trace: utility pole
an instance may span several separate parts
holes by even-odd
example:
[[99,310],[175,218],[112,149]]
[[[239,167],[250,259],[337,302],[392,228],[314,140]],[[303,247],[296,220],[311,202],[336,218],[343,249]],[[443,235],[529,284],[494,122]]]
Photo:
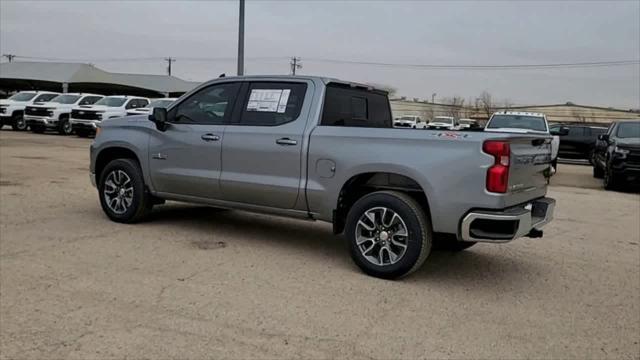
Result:
[[298,69],[302,68],[302,64],[300,63],[301,59],[299,57],[295,57],[295,56],[291,58],[290,67],[291,65],[291,71],[292,75],[296,75],[296,69]]
[[436,93],[432,93],[431,98],[431,103],[435,103],[435,96],[438,94]]
[[3,54],[2,56],[8,59],[8,62],[11,63],[16,56],[17,55],[11,54]]
[[245,0],[239,0],[239,19],[238,42],[238,47],[237,70],[237,75],[240,76],[244,75],[244,33],[245,11]]
[[174,58],[170,57],[163,59],[168,62],[167,72],[170,77],[172,74],[172,63],[176,61]]

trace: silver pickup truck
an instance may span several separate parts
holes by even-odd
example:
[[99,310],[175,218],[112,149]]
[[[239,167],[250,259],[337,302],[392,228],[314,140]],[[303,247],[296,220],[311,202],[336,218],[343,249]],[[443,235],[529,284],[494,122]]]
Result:
[[393,128],[390,106],[386,92],[365,85],[318,77],[294,76],[222,78],[205,83],[178,99],[167,109],[155,108],[152,114],[104,120],[91,147],[90,177],[98,190],[101,206],[108,217],[116,222],[131,223],[143,219],[154,205],[169,200],[203,204],[332,223],[335,234],[345,233],[353,260],[365,273],[382,278],[396,278],[410,273],[421,266],[436,243],[454,250],[462,250],[478,242],[501,243],[525,236],[542,237],[540,228],[552,219],[555,200],[545,197],[550,163],[550,136],[454,131],[409,131]]

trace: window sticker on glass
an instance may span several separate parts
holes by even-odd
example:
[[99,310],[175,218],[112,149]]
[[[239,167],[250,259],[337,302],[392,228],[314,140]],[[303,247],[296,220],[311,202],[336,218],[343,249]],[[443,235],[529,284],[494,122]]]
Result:
[[280,89],[252,89],[247,106],[247,111],[272,112],[284,113],[285,112],[290,90],[288,89],[284,90]]

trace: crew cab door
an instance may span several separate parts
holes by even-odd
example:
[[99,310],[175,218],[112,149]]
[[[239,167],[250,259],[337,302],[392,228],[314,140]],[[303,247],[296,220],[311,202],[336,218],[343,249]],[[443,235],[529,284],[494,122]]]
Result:
[[223,143],[222,155],[221,196],[225,200],[284,209],[293,209],[298,199],[304,193],[299,191],[303,174],[301,162],[303,154],[303,135],[307,122],[313,90],[313,83],[305,80],[298,81],[257,81],[244,83],[231,123],[227,126]]
[[231,117],[233,107],[240,87],[238,83],[220,83],[203,88],[171,107],[168,113],[168,123],[165,131],[152,130],[149,147],[149,157],[151,181],[157,192],[211,199],[219,198],[219,183],[221,168],[221,155],[225,124]]

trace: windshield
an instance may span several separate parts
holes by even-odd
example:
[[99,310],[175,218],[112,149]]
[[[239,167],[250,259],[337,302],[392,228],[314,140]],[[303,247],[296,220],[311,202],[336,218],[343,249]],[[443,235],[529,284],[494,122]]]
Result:
[[640,138],[640,122],[631,122],[627,123],[622,123],[618,126],[617,133],[617,137],[622,138]]
[[63,104],[73,104],[81,97],[78,95],[59,95],[54,98],[50,101],[53,102]]
[[442,117],[435,117],[432,122],[436,122],[443,123],[453,124],[453,120],[452,118]]
[[122,106],[125,102],[127,98],[117,97],[106,97],[93,104],[96,105],[103,105],[109,107],[118,107]]
[[468,120],[463,119],[459,120],[459,123],[464,124],[468,124],[470,125],[475,123],[475,121],[473,120]]
[[151,101],[147,107],[150,108],[154,108],[156,107],[161,108],[165,108],[169,106],[175,100],[167,100],[164,99],[160,100],[155,100]]
[[28,101],[35,97],[36,93],[33,93],[22,92],[18,93],[13,95],[14,96],[9,97],[9,100],[20,101]]
[[487,127],[491,129],[505,128],[526,129],[538,131],[547,131],[544,118],[539,116],[511,115],[494,115],[491,119]]

